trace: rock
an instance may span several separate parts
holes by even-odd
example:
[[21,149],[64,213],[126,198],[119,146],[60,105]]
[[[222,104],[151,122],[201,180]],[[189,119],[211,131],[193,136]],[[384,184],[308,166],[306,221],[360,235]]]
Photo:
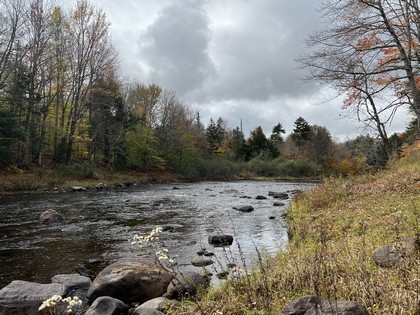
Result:
[[273,197],[274,198],[278,199],[282,199],[284,200],[289,198],[289,197],[288,193],[284,192],[274,192],[270,191],[269,190],[268,195]]
[[221,192],[223,194],[238,194],[239,192],[238,190],[232,189],[228,189]]
[[272,215],[272,216],[267,217],[270,219],[268,220],[274,220],[276,217]]
[[89,308],[84,315],[122,315],[128,313],[128,309],[126,305],[121,301],[117,299],[107,296],[103,296],[96,299]]
[[254,199],[259,200],[263,200],[267,199],[267,197],[260,195],[259,195]]
[[65,291],[63,285],[59,283],[47,284],[43,284],[24,281],[16,280],[0,290],[0,314],[4,314],[8,311],[12,312],[12,310],[21,309],[38,309],[42,302],[50,298],[54,295],[64,296]]
[[178,301],[169,299],[165,297],[158,297],[147,301],[139,306],[134,310],[133,315],[140,314],[137,312],[143,309],[151,309],[163,312],[170,310],[174,311],[176,309],[180,307],[180,303]]
[[163,226],[162,227],[162,231],[164,232],[168,232],[172,233],[176,231],[174,230],[176,230],[174,226],[169,225],[165,225]]
[[195,272],[182,272],[184,273],[177,274],[171,282],[164,297],[171,299],[175,299],[180,300],[185,297],[188,298],[196,295],[200,289],[205,289],[209,287],[209,282],[208,278],[201,275]]
[[415,254],[416,248],[416,243],[414,237],[410,237],[408,238],[404,238],[400,240],[390,244],[386,245],[375,250],[372,254],[372,258],[377,265],[381,267],[390,267],[398,265],[404,258]]
[[215,235],[213,236],[209,236],[208,239],[209,244],[210,244],[216,247],[221,247],[231,245],[233,242],[233,236],[229,235]]
[[204,254],[204,256],[209,257],[216,255],[213,253],[215,252],[207,252],[207,250]]
[[229,275],[229,272],[227,271],[222,271],[216,274],[217,278],[222,279],[227,279]]
[[278,207],[283,206],[285,206],[285,204],[281,202],[274,202],[273,205],[274,206]]
[[102,190],[107,188],[107,185],[104,183],[99,183],[95,185],[92,187],[98,190]]
[[162,267],[150,261],[142,259],[123,259],[112,264],[101,271],[94,280],[87,293],[87,298],[92,301],[101,296],[110,296],[118,299],[126,303],[130,303],[137,302],[142,303],[153,298],[158,297],[165,293],[168,285],[174,276]]
[[79,290],[85,290],[87,291],[92,283],[91,279],[85,276],[84,276],[77,274],[60,274],[52,277],[51,282],[54,283],[59,283],[63,285],[65,294],[66,295],[70,294],[72,291]]
[[165,314],[158,310],[152,309],[141,308],[137,308],[133,313],[133,315],[165,315]]
[[211,259],[202,257],[198,257],[200,258],[196,258],[192,260],[191,259],[191,264],[196,267],[202,267],[213,264],[214,263]]
[[338,315],[336,314],[345,315],[369,315],[366,308],[356,302],[352,301],[336,301],[318,297],[316,296],[304,296],[293,301],[285,305],[285,307],[281,310],[280,315]]
[[39,218],[39,221],[43,224],[49,225],[50,224],[62,223],[64,221],[63,216],[56,211],[52,209],[48,209],[41,214]]
[[237,205],[239,206],[234,206],[233,209],[243,212],[251,212],[255,209],[250,205]]
[[86,191],[86,188],[84,187],[78,186],[74,186],[73,188],[72,186],[72,191],[75,192],[81,192]]

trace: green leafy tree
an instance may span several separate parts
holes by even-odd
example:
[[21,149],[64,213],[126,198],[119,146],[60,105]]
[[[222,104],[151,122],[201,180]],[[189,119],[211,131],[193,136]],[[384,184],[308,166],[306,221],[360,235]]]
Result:
[[139,123],[128,131],[125,135],[125,143],[127,155],[127,163],[129,168],[145,171],[146,170],[162,169],[164,165],[164,160],[160,157],[157,149],[158,143],[157,139],[153,131],[146,126]]

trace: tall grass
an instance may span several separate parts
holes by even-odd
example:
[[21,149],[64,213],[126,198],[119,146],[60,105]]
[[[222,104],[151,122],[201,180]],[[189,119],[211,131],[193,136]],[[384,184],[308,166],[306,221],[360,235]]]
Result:
[[340,178],[330,178],[325,180],[324,185],[306,193],[294,200],[287,216],[288,226],[292,237],[285,251],[281,251],[274,257],[260,259],[248,281],[237,282],[212,289],[200,302],[200,308],[211,314],[278,314],[287,302],[307,294],[316,295],[337,300],[353,300],[365,306],[371,314],[384,315],[395,314],[420,314],[420,275],[419,267],[420,255],[419,248],[411,255],[405,257],[402,263],[392,268],[383,268],[376,265],[371,258],[371,253],[377,248],[405,237],[416,237],[419,242],[420,229],[420,144],[418,143],[404,151],[405,156],[397,161],[392,161],[387,169],[374,175],[367,175],[344,179]]

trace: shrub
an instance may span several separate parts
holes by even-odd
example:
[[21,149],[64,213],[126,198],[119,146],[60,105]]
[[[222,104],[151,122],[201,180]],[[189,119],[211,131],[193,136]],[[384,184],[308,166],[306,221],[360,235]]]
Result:
[[318,165],[311,161],[301,160],[291,160],[280,163],[277,166],[279,174],[284,176],[299,177],[309,177],[317,175],[319,169]]
[[90,162],[86,162],[82,163],[78,163],[70,165],[62,165],[58,166],[56,170],[59,175],[69,177],[73,177],[79,179],[95,179],[97,175],[96,174],[96,167],[94,163]]

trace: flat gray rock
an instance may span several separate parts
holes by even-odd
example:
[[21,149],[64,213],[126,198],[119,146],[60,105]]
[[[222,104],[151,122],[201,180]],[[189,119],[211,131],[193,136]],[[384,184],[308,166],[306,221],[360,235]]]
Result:
[[8,308],[16,308],[35,307],[39,307],[42,303],[44,301],[50,298],[54,295],[64,296],[65,290],[63,284],[59,283],[45,284],[41,284],[37,283],[18,280],[15,280],[5,287],[0,290],[0,306]]

